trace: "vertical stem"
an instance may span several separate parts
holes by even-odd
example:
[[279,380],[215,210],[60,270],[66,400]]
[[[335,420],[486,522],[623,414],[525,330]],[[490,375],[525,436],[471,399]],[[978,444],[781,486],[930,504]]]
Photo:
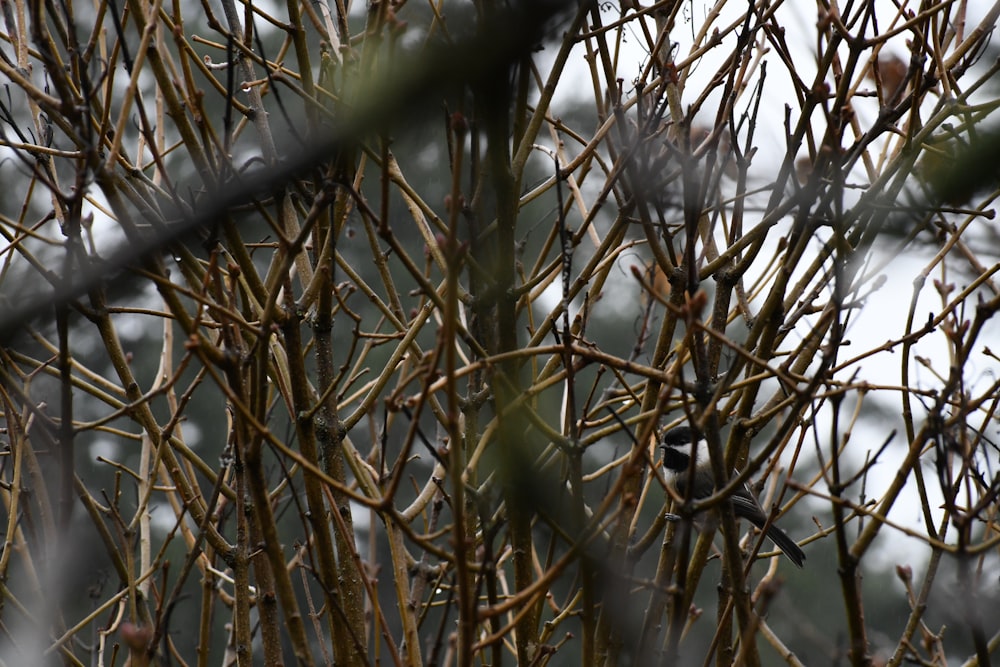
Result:
[[[492,293],[495,298],[498,353],[512,352],[518,349],[515,271],[516,228],[518,212],[518,183],[512,170],[509,140],[511,109],[510,73],[505,63],[491,71],[484,72],[475,91],[476,116],[485,130],[487,149],[486,169],[491,180],[496,203],[496,229],[491,262],[485,265],[495,280]],[[515,402],[520,398],[519,363],[508,357],[497,366],[499,371],[495,387],[501,473],[504,497],[510,521],[510,535],[513,558],[515,591],[528,588],[534,580],[533,563],[534,546],[531,531],[532,510],[519,493],[520,466],[531,465],[531,453],[524,443],[524,423]],[[529,600],[517,621],[515,642],[518,664],[527,665],[534,659],[538,641],[538,606]],[[488,31],[492,12],[486,11],[480,18],[481,28]],[[519,66],[529,66],[525,59]]]
[[[329,511],[338,513],[344,521],[334,523],[334,544],[336,556],[336,579],[339,584],[338,602],[343,613],[342,619],[332,610],[328,611],[329,620],[334,626],[334,653],[336,664],[359,665],[367,663],[367,647],[365,643],[365,595],[360,573],[352,555],[355,542],[353,519],[348,498],[334,487],[330,492],[335,504]],[[319,291],[314,327],[314,338],[316,346],[317,373],[320,387],[329,388],[335,380],[333,326],[337,231],[342,225],[334,223],[346,217],[349,194],[345,190],[339,190],[332,216],[326,211],[316,229],[318,247],[331,246],[330,252],[324,252],[320,255],[328,258],[326,265],[317,267],[322,277],[323,284]],[[329,391],[320,408],[316,429],[319,459],[324,471],[335,480],[346,485],[346,478],[342,447],[343,427],[336,405],[336,392]]]
[[238,667],[249,667],[253,665],[252,646],[252,628],[250,618],[249,535],[249,515],[247,503],[247,487],[243,448],[246,443],[240,442],[242,438],[237,437],[237,445],[234,449],[234,477],[236,485],[236,543],[233,552],[234,596],[235,600],[234,619],[235,649]]
[[[334,645],[340,649],[340,660],[346,659],[345,651],[349,653],[354,650],[346,624],[340,622],[341,595],[336,562],[336,556],[330,531],[329,509],[325,501],[321,482],[314,475],[304,474],[303,481],[309,514],[308,519],[314,542],[314,551],[318,564],[316,575],[322,587],[329,610],[327,619]],[[291,281],[284,281],[285,300],[285,318],[282,324],[285,347],[287,351],[288,372],[296,432],[303,457],[315,464],[320,465],[316,426],[312,415],[313,399],[308,383],[308,372],[305,366],[305,348],[301,337],[300,322],[292,297]]]
[[458,366],[459,282],[462,254],[458,237],[459,215],[462,208],[460,183],[467,123],[457,112],[451,119],[449,131],[454,134],[454,150],[452,156],[452,179],[450,217],[444,254],[447,259],[443,320],[439,345],[444,358],[446,406],[446,427],[448,434],[448,468],[451,484],[453,523],[453,543],[459,604],[458,665],[469,665],[472,661],[472,648],[475,641],[477,624],[475,579],[470,568],[469,555],[474,546],[474,530],[467,515],[466,480],[466,448],[461,422],[461,406],[459,400],[456,373]]
[[68,308],[67,304],[58,304],[56,308],[56,321],[59,343],[60,401],[59,449],[60,461],[59,522],[60,534],[65,534],[69,526],[73,506],[74,450],[73,401],[71,369],[72,356],[69,347]]

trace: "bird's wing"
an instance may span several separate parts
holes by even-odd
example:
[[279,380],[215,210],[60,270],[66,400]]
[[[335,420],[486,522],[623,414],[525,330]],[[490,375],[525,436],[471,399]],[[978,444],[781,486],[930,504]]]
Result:
[[759,503],[752,495],[748,489],[744,488],[734,493],[731,497],[731,501],[733,505],[736,516],[747,519],[760,529],[766,523],[767,517]]

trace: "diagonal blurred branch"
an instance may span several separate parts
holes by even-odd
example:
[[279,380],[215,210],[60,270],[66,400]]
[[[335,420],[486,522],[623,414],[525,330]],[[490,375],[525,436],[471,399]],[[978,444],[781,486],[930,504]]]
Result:
[[[33,299],[26,303],[0,304],[0,342],[8,341],[18,329],[60,304],[70,303],[130,267],[143,264],[145,259],[164,252],[174,244],[195,245],[202,229],[213,229],[236,208],[260,200],[262,193],[275,193],[377,133],[414,125],[414,120],[427,116],[447,92],[507,76],[509,67],[533,51],[545,37],[549,28],[571,4],[570,0],[524,1],[495,12],[489,27],[448,43],[431,46],[421,58],[404,59],[385,76],[369,81],[356,81],[358,105],[339,116],[336,126],[326,136],[314,137],[309,147],[281,157],[278,165],[248,175],[234,176],[231,181],[205,195],[187,211],[162,202],[162,213],[150,207],[138,212],[153,225],[151,230],[116,249],[109,257],[78,269],[72,280],[64,280],[45,299]],[[335,187],[337,183],[327,182],[322,187]]]

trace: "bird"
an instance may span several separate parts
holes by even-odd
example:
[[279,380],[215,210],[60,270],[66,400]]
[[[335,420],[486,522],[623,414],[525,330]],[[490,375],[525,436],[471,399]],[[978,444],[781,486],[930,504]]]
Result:
[[[661,448],[663,452],[663,469],[666,482],[680,497],[698,500],[711,496],[716,490],[715,480],[711,466],[707,441],[691,427],[683,425],[666,430],[661,439]],[[745,518],[759,529],[764,530],[768,517],[746,483],[733,492],[728,501],[737,517]],[[772,522],[766,529],[766,536],[798,567],[802,569],[806,555],[792,538]],[[688,471],[693,462],[696,467],[693,476]],[[689,481],[694,484],[690,495],[687,488]]]

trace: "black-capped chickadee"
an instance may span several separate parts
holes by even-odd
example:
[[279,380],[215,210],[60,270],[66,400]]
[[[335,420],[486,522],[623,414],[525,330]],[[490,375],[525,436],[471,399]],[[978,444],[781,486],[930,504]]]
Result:
[[[687,426],[678,426],[668,430],[662,437],[663,466],[666,482],[683,498],[688,497],[687,484],[692,478],[688,471],[692,461],[692,445],[695,441],[695,431]],[[693,455],[695,468],[691,498],[695,500],[706,498],[713,494],[716,487],[709,457],[708,445],[703,436],[698,435]],[[733,493],[730,499],[736,517],[746,518],[759,529],[763,529],[767,522],[767,515],[745,484]],[[795,565],[801,568],[805,559],[802,549],[782,530],[772,523],[767,529],[766,535]]]

